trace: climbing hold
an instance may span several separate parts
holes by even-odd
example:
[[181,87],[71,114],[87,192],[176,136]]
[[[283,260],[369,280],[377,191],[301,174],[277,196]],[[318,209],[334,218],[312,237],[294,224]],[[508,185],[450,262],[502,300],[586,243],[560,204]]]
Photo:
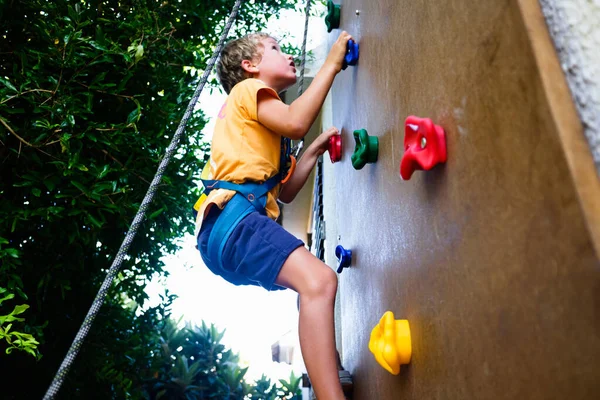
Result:
[[341,160],[342,152],[342,139],[341,135],[335,135],[330,137],[329,142],[328,150],[330,158],[332,163],[334,163]]
[[347,43],[347,48],[342,67],[344,71],[347,67],[349,65],[353,66],[357,64],[359,56],[359,45],[354,40],[350,39]]
[[338,261],[337,266],[337,273],[341,273],[344,268],[350,267],[352,259],[352,250],[348,250],[344,248],[340,245],[338,245],[335,250],[335,255]]
[[327,5],[327,14],[325,18],[325,22],[327,27],[327,31],[330,32],[334,29],[339,28],[341,11],[341,6],[334,4],[332,0],[328,0]]
[[413,116],[408,116],[405,122],[405,133],[404,144],[405,152],[402,158],[400,166],[400,174],[403,180],[409,180],[415,170],[430,170],[437,164],[447,162],[446,136],[443,128],[434,124],[430,118],[421,118]]
[[386,311],[380,320],[379,324],[374,327],[371,333],[369,344],[369,349],[374,355],[376,360],[381,366],[394,375],[398,375],[400,371],[400,365],[409,363],[411,359],[412,351],[410,327],[408,320],[394,320],[394,314],[390,311]]
[[355,151],[351,157],[352,164],[355,169],[358,170],[362,169],[367,163],[375,163],[378,158],[378,151],[379,143],[378,138],[369,136],[365,129],[360,129],[353,132],[356,143]]

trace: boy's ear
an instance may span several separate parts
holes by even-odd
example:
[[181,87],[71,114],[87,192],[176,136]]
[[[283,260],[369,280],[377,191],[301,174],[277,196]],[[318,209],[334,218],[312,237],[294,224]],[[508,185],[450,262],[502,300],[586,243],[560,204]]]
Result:
[[258,67],[251,61],[249,60],[242,60],[241,65],[244,70],[245,71],[249,73],[254,74],[258,73],[259,71]]

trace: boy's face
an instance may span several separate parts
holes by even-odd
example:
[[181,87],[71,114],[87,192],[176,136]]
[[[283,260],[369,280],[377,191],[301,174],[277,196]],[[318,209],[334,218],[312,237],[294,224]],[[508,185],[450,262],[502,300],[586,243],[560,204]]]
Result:
[[276,40],[272,38],[266,38],[261,40],[263,48],[261,61],[256,66],[259,72],[254,76],[261,80],[278,92],[282,91],[292,85],[296,82],[296,69],[291,55],[288,55],[282,52]]

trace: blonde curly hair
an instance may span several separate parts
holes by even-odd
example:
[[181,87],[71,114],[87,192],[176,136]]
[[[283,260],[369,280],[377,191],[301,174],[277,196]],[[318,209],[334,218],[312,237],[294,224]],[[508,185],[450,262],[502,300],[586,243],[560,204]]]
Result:
[[217,73],[220,83],[228,94],[236,84],[246,79],[252,76],[242,68],[241,64],[243,60],[250,60],[254,62],[259,62],[262,57],[261,50],[263,46],[261,40],[273,37],[263,32],[259,32],[249,34],[237,39],[228,42],[221,51],[217,66]]

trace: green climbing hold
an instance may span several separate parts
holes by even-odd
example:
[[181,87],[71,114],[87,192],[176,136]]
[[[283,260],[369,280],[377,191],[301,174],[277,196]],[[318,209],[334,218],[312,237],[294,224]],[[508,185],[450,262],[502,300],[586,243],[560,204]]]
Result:
[[355,151],[351,157],[352,165],[356,170],[360,170],[368,163],[375,163],[378,158],[378,152],[379,144],[378,137],[369,136],[365,129],[360,129],[353,132],[356,143]]
[[325,18],[325,22],[327,27],[327,31],[330,32],[334,29],[339,28],[340,24],[341,6],[334,4],[332,0],[328,0],[327,5],[327,14]]

